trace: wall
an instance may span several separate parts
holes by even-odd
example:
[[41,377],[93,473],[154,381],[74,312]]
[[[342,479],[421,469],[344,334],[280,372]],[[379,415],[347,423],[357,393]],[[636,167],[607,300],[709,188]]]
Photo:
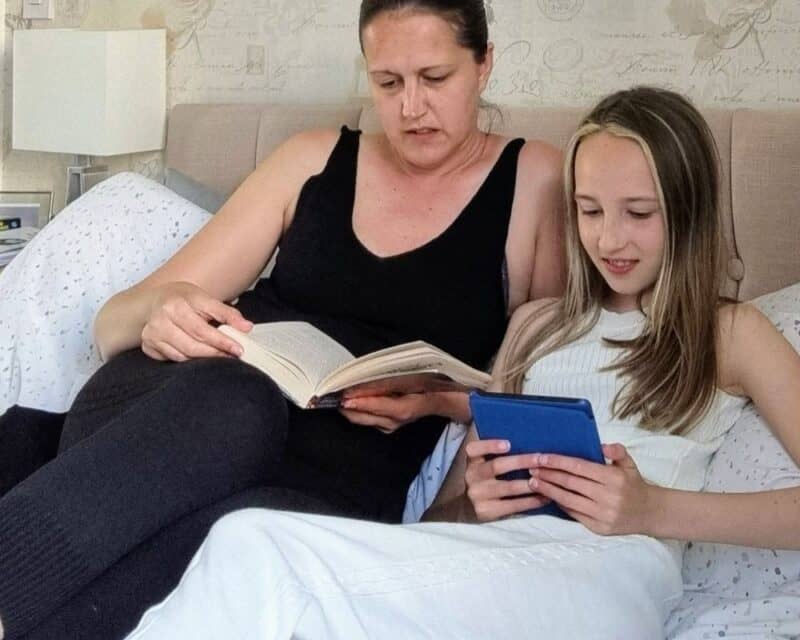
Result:
[[[609,91],[635,83],[651,83],[681,89],[703,106],[800,107],[800,0],[486,0],[492,38],[496,44],[496,68],[487,98],[501,104],[588,104]],[[310,101],[343,102],[365,93],[356,33],[357,0],[56,0],[56,21],[32,24],[21,19],[21,0],[0,0],[6,5],[3,92],[4,111],[0,108],[2,183],[6,188],[54,188],[61,202],[67,156],[15,152],[10,150],[10,46],[14,29],[69,26],[94,27],[167,27],[169,40],[168,97],[170,104],[189,101]],[[161,174],[160,154],[111,159],[113,170],[131,168],[153,177]]]

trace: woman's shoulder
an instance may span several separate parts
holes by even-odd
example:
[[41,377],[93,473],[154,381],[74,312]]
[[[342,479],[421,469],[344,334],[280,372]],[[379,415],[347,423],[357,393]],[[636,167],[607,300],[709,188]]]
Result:
[[563,154],[559,148],[543,140],[535,139],[527,139],[518,136],[490,133],[488,138],[493,142],[493,146],[499,149],[503,149],[513,140],[522,140],[523,143],[519,153],[518,165],[527,170],[532,170],[549,177],[556,176],[560,178],[562,168]]
[[297,171],[306,175],[312,175],[320,172],[324,167],[340,136],[340,132],[333,129],[308,129],[294,134],[282,142],[264,161],[261,166],[268,166],[272,170]]
[[534,139],[525,141],[520,152],[519,161],[520,170],[533,177],[538,177],[543,180],[561,180],[563,160],[563,152],[555,146],[543,140]]

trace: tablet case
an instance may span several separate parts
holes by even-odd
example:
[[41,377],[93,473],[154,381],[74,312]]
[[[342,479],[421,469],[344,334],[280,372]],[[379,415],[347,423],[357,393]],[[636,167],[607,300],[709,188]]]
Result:
[[[529,395],[503,394],[475,391],[470,393],[469,402],[477,432],[481,439],[504,439],[510,441],[511,447],[507,455],[527,453],[553,453],[582,458],[604,465],[605,461],[591,405],[587,399]],[[526,512],[530,514],[546,514],[566,518],[571,518],[553,502],[543,507]],[[504,474],[503,479],[524,479],[529,477],[527,469]]]

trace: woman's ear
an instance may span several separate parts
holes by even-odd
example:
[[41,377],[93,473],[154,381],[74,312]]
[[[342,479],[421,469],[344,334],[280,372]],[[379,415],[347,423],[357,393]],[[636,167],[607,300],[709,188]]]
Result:
[[487,51],[483,61],[479,66],[479,92],[481,93],[486,89],[493,67],[493,62],[494,44],[490,41],[487,45]]

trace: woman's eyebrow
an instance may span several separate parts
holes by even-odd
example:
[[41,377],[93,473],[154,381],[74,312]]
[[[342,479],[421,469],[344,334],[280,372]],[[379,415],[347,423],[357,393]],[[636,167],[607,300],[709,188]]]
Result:
[[[444,64],[433,65],[421,68],[416,72],[421,73],[428,73],[438,71],[447,72],[445,71],[450,71],[455,68],[455,65],[442,63]],[[367,73],[371,75],[379,74],[396,75],[400,75],[399,73],[386,69],[368,69]]]
[[[650,203],[659,203],[658,198],[651,196],[631,196],[622,198],[619,200],[627,203],[635,202]],[[579,199],[596,201],[596,197],[583,193],[577,192],[574,196],[575,199]]]

